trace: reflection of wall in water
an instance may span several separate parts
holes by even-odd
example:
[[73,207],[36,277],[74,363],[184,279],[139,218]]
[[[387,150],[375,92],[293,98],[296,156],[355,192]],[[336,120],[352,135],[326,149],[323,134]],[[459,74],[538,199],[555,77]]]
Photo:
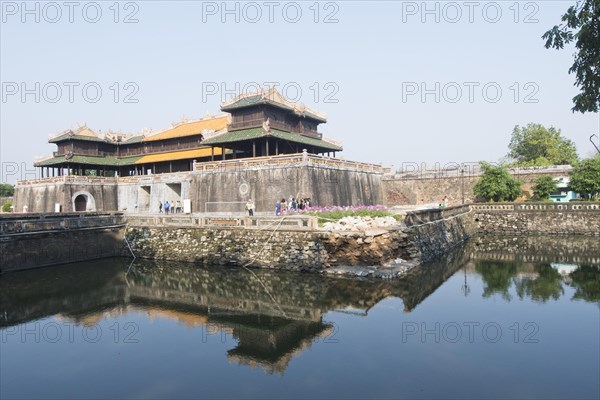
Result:
[[566,237],[556,236],[510,236],[486,235],[477,237],[467,243],[467,250],[470,254],[472,259],[479,260],[488,260],[526,262],[536,262],[547,263],[558,262],[576,264],[600,265],[600,238],[591,236],[570,236]]

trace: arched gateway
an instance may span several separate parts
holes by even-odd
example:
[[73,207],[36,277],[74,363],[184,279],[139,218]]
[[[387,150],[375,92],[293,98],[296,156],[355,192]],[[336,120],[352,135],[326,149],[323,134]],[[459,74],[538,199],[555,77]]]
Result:
[[89,192],[85,191],[79,191],[74,194],[72,198],[72,209],[77,212],[88,211],[96,211],[96,207],[94,198]]

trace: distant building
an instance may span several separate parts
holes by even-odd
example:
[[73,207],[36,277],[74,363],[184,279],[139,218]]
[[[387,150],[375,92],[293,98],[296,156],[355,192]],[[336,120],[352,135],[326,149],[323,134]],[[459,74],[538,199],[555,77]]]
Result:
[[559,177],[554,179],[557,183],[557,191],[550,194],[550,199],[555,202],[569,202],[570,200],[577,199],[579,196],[569,188],[570,178],[568,177]]

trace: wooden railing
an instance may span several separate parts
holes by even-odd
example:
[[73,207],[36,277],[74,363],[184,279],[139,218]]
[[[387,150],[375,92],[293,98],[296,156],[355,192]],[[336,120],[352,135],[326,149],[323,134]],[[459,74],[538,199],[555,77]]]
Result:
[[[322,134],[316,131],[306,130],[300,131],[294,126],[288,123],[283,122],[279,121],[269,120],[270,127],[274,129],[278,129],[286,131],[290,131],[305,136],[318,139],[322,139]],[[255,120],[241,121],[235,122],[229,125],[229,131],[231,131],[249,128],[262,127],[265,121],[262,119],[253,119]]]

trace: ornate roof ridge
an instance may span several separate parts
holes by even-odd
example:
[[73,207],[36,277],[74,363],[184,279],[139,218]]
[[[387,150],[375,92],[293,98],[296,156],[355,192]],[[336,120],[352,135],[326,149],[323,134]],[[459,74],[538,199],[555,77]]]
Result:
[[327,117],[326,114],[314,110],[307,107],[301,102],[293,102],[287,99],[279,92],[275,86],[271,86],[267,88],[261,88],[253,92],[244,92],[236,96],[230,100],[221,102],[221,109],[226,108],[231,106],[242,100],[259,96],[261,96],[261,102],[269,102],[281,105],[292,110],[296,114],[304,117],[307,113],[324,121],[326,121]]

